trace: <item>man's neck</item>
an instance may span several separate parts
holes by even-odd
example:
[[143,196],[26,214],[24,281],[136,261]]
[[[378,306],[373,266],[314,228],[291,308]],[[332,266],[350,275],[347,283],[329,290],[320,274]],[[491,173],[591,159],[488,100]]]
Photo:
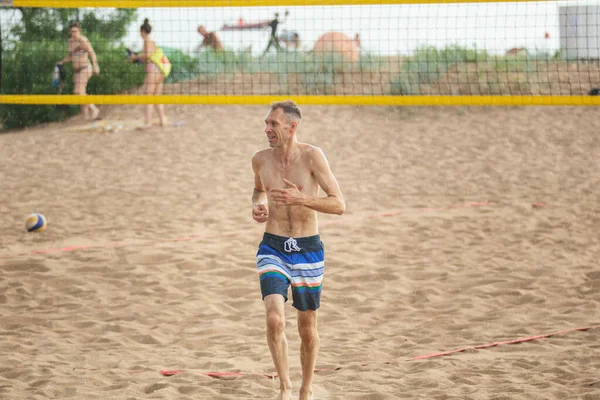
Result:
[[282,165],[286,166],[293,161],[297,157],[300,150],[299,147],[299,142],[296,140],[290,140],[289,142],[275,149],[276,158]]

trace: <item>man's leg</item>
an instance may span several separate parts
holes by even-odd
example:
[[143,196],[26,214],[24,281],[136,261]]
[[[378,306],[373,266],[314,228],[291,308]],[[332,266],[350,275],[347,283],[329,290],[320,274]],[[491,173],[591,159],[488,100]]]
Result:
[[283,296],[278,294],[273,294],[265,297],[264,302],[266,311],[267,325],[267,340],[274,364],[280,380],[280,400],[287,400],[291,399],[292,384],[289,375],[288,348],[287,340],[284,331],[285,327],[284,300]]
[[270,39],[266,48],[263,53],[263,55],[266,55],[268,52],[272,44],[272,42]]
[[312,310],[306,311],[298,311],[298,328],[301,339],[301,354],[302,376],[302,384],[300,388],[300,393],[299,400],[305,400],[312,399],[312,383],[317,356],[320,342],[317,330],[317,312]]

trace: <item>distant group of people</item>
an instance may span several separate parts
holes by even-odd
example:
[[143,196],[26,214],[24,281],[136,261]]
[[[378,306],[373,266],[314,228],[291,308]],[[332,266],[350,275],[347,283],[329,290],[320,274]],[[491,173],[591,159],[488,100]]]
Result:
[[[81,24],[75,20],[69,26],[69,38],[67,43],[68,55],[56,64],[61,65],[69,61],[73,63],[74,77],[74,93],[78,95],[86,95],[86,89],[88,82],[92,75],[98,75],[100,71],[96,54],[90,42],[81,32]],[[140,54],[130,53],[128,61],[137,63],[142,62],[146,64],[144,83],[144,94],[155,95],[161,94],[164,81],[171,71],[171,63],[151,37],[152,27],[146,18],[140,28],[140,35],[144,42],[143,50]],[[100,110],[93,104],[82,104],[81,109],[85,120],[94,120],[99,119]],[[152,127],[152,113],[153,105],[149,104],[145,106],[143,129],[148,129]],[[160,126],[166,125],[167,121],[163,104],[154,105],[158,113]]]
[[[286,21],[279,21],[279,13],[275,13],[274,18],[270,20],[267,26],[271,29],[269,41],[263,54],[268,53],[271,48],[275,48],[277,52],[284,50],[280,43],[285,44],[286,49],[292,49],[297,50],[300,46],[300,37],[297,32],[289,31],[283,31],[279,36],[277,33],[279,25]],[[215,32],[208,32],[205,26],[201,25],[197,28],[199,34],[203,37],[203,40],[199,47],[202,48],[210,48],[217,51],[223,51],[224,47],[220,39]],[[284,14],[286,18],[289,14],[287,10]],[[243,25],[243,20],[240,18],[239,24]]]
[[[69,38],[67,43],[68,55],[56,63],[62,68],[63,63],[72,62],[74,73],[74,93],[78,95],[86,95],[87,84],[92,76],[101,73],[97,57],[89,40],[82,35],[81,24],[75,20],[69,26]],[[152,27],[146,18],[140,28],[140,35],[144,42],[143,51],[138,54],[129,51],[128,61],[146,64],[143,90],[145,94],[152,95],[162,94],[164,82],[171,70],[171,64],[161,49],[151,37]],[[335,32],[323,34],[317,41],[313,50],[322,52],[335,51],[341,53],[343,57],[354,61],[358,60],[358,49],[360,45],[360,39],[358,33],[353,40],[341,33]],[[273,48],[278,52],[283,50],[282,43],[288,48],[298,49],[300,45],[300,37],[297,32],[285,31],[278,35],[278,26],[286,20],[281,21],[277,12],[267,26],[270,28],[270,38],[263,55],[267,53]],[[196,29],[203,39],[199,47],[212,49],[216,51],[223,51],[225,47],[215,32],[209,32],[205,26],[201,25]],[[146,104],[144,114],[144,123],[141,129],[148,129],[152,127],[152,111],[154,106],[158,114],[160,127],[166,125],[167,121],[163,104],[157,105]],[[100,110],[95,104],[81,104],[81,110],[85,120],[94,120],[99,119]],[[285,18],[289,13],[286,10]]]

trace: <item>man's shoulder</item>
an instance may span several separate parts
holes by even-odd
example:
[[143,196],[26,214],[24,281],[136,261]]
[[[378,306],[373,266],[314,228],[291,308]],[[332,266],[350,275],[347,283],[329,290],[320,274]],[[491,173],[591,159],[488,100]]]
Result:
[[318,156],[324,154],[322,150],[322,149],[317,146],[311,144],[305,143],[301,143],[304,148],[303,153],[307,156],[311,157]]
[[255,152],[252,157],[252,161],[254,162],[264,160],[271,152],[272,151],[271,148],[265,148]]
[[303,154],[302,158],[304,163],[311,166],[311,168],[323,165],[323,163],[327,163],[325,154],[321,148],[317,146],[309,144],[306,144]]

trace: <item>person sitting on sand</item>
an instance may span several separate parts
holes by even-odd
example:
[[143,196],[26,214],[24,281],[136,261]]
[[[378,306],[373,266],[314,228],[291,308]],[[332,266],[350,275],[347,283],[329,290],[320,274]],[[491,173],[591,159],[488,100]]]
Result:
[[[79,95],[87,95],[86,90],[87,84],[92,75],[99,75],[100,71],[96,55],[90,42],[86,37],[81,34],[81,24],[75,20],[69,26],[69,37],[67,45],[68,51],[68,55],[56,64],[61,65],[70,61],[73,63],[74,77],[74,94]],[[94,120],[98,119],[100,111],[94,104],[81,104],[81,110],[86,120]]]
[[[144,81],[144,89],[146,94],[151,95],[161,95],[164,81],[171,71],[171,64],[160,48],[156,44],[150,36],[152,29],[148,19],[145,19],[140,28],[140,34],[144,41],[144,45],[143,52],[138,55],[133,54],[128,58],[132,63],[139,60],[146,62],[146,75]],[[152,104],[145,105],[145,120],[142,129],[149,129],[152,125],[151,117],[152,115]],[[159,118],[159,126],[165,126],[167,122],[163,104],[155,105]]]
[[214,49],[216,51],[223,51],[224,49],[223,45],[221,41],[216,34],[216,32],[208,32],[204,26],[200,25],[197,29],[199,34],[203,36],[203,40],[200,45],[200,49],[205,47]]

